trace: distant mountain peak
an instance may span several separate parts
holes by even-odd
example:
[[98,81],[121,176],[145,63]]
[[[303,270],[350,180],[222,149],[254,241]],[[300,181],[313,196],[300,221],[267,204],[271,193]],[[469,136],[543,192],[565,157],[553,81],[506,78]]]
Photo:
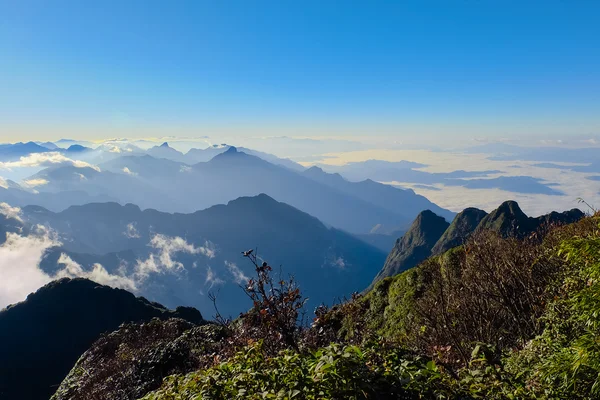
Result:
[[161,144],[160,147],[164,148],[168,148],[170,147],[168,143],[169,142],[165,142]]
[[308,171],[319,172],[323,172],[325,171],[321,168],[315,165],[316,166],[313,166],[307,169],[307,173]]
[[236,147],[235,146],[231,146],[223,153],[226,154],[233,154],[238,153],[238,151]]

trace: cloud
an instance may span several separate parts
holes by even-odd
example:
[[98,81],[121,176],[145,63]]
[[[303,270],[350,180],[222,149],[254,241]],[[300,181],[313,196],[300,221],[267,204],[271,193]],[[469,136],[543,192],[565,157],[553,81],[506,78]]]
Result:
[[0,203],[0,215],[4,215],[7,219],[14,219],[20,222],[24,222],[23,221],[20,215],[21,215],[21,209],[18,207],[13,207],[8,204],[4,202]]
[[61,254],[56,264],[63,267],[53,274],[48,274],[40,268],[40,262],[49,249],[61,245],[55,232],[41,225],[37,225],[28,236],[23,236],[17,233],[7,232],[6,240],[0,247],[0,304],[0,308],[24,300],[26,296],[51,281],[65,277],[72,278],[80,277],[89,279],[101,284],[121,288],[136,292],[139,287],[139,282],[132,276],[126,276],[123,269],[120,269],[119,275],[110,274],[101,264],[94,264],[91,270],[84,270],[81,265],[74,261],[66,254]]
[[208,267],[207,268],[207,274],[205,282],[206,285],[209,285],[209,289],[216,285],[219,285],[225,283],[222,279],[220,279],[210,266]]
[[132,176],[137,176],[138,174],[134,172],[133,172],[127,167],[125,167],[121,170],[126,174]]
[[346,261],[341,257],[337,257],[332,260],[330,264],[335,267],[339,268],[340,269],[345,269],[345,268],[347,265]]
[[49,183],[49,181],[45,179],[31,179],[23,181],[27,186],[32,187],[40,186],[45,185]]
[[3,189],[8,189],[8,182],[2,177],[0,177],[0,187],[5,188]]
[[92,267],[92,271],[87,271],[82,268],[80,264],[71,259],[68,255],[62,253],[58,259],[57,264],[65,266],[54,275],[55,279],[66,277],[71,278],[79,277],[89,279],[100,284],[101,284],[124,289],[136,292],[139,289],[137,283],[134,278],[123,275],[114,275],[109,273],[101,264],[95,263]]
[[20,157],[19,161],[4,162],[0,162],[0,169],[6,169],[11,170],[12,168],[31,167],[47,167],[60,164],[69,164],[77,168],[92,168],[99,172],[100,170],[98,167],[83,161],[71,159],[58,152],[47,152],[45,153],[33,153],[26,156]]
[[26,296],[52,280],[50,276],[39,268],[39,263],[48,249],[59,244],[53,235],[46,229],[40,227],[28,236],[22,236],[16,233],[7,233],[6,240],[0,247],[0,300],[0,308],[24,300]]
[[184,265],[180,262],[173,259],[173,256],[178,253],[196,254],[200,254],[212,259],[215,254],[214,246],[208,240],[204,246],[197,247],[189,243],[184,239],[180,237],[171,237],[160,234],[155,234],[150,241],[149,245],[158,251],[152,254],[145,260],[138,260],[135,268],[137,277],[146,278],[151,273],[160,273],[166,271],[175,271],[185,269]]
[[136,228],[135,223],[130,223],[128,224],[127,224],[125,232],[122,234],[129,238],[140,238],[140,235]]
[[249,279],[241,270],[235,263],[230,263],[232,262],[225,261],[225,264],[228,269],[233,276],[234,282],[238,284],[246,283],[250,280]]

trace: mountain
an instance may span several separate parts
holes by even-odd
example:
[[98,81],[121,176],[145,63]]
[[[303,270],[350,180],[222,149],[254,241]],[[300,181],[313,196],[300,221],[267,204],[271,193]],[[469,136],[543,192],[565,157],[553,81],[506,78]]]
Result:
[[40,224],[51,227],[59,236],[62,246],[51,251],[42,262],[42,268],[48,273],[56,273],[59,256],[64,253],[88,271],[92,269],[94,263],[100,263],[112,274],[124,274],[131,279],[137,279],[136,266],[142,261],[156,269],[139,285],[140,293],[169,306],[181,304],[195,306],[205,313],[213,313],[213,306],[207,294],[212,291],[219,291],[219,308],[224,314],[235,316],[246,308],[248,300],[237,285],[255,273],[252,265],[241,255],[242,251],[253,248],[274,266],[281,266],[282,276],[294,275],[312,304],[328,303],[361,290],[371,281],[385,260],[385,253],[340,230],[329,228],[317,219],[289,205],[277,201],[266,195],[262,194],[254,197],[245,197],[190,214],[170,214],[150,209],[142,211],[139,207],[131,204],[123,206],[116,203],[92,204],[71,207],[57,214],[39,207],[23,207],[22,216],[28,225]]
[[[180,170],[177,164],[174,170],[164,168],[166,163],[172,166],[173,162],[166,160],[159,160],[145,156],[149,159],[133,156],[128,156],[124,159],[132,163],[138,162],[144,169],[143,174],[151,179],[139,179],[137,171],[143,169],[135,167],[131,170],[125,167],[120,169],[114,168],[116,172],[88,167],[77,167],[70,165],[62,165],[46,168],[31,177],[27,180],[42,180],[47,183],[36,188],[38,193],[29,204],[41,205],[56,211],[63,210],[69,206],[82,203],[68,203],[71,199],[69,194],[75,192],[83,193],[89,197],[94,197],[114,200],[124,203],[134,203],[146,208],[156,208],[171,211],[184,209],[189,210],[191,206],[185,207],[186,203],[191,203],[187,199],[177,198],[180,193],[174,192],[169,182],[169,178],[175,178],[170,174]],[[61,207],[53,207],[44,201],[47,193],[52,193]],[[116,166],[124,160],[120,157],[99,165],[107,165]]]
[[63,150],[63,152],[69,155],[73,155],[77,153],[84,153],[88,152],[93,151],[93,149],[78,144],[74,144],[70,146],[65,150]]
[[213,145],[205,149],[191,148],[185,155],[186,162],[189,164],[194,164],[202,162],[206,162],[212,159],[217,155],[222,153],[228,150],[230,146],[225,144],[218,145]]
[[375,278],[374,283],[386,277],[393,276],[403,271],[413,267],[423,261],[431,255],[431,250],[449,226],[449,223],[443,218],[428,210],[420,213],[404,236],[396,241],[396,243],[386,260],[383,268]]
[[473,233],[482,220],[487,214],[485,211],[475,208],[467,208],[461,212],[455,217],[450,225],[431,250],[432,255],[438,255],[443,253],[452,248],[462,245],[467,238]]
[[400,213],[408,218],[411,218],[423,210],[429,210],[451,221],[455,214],[436,205],[431,202],[423,196],[417,194],[411,189],[401,189],[388,185],[379,183],[369,179],[357,182],[350,182],[337,173],[330,174],[318,167],[314,166],[304,171],[304,175],[314,180],[336,189],[342,192],[376,205],[387,210]]
[[153,157],[158,158],[162,158],[180,162],[185,162],[184,154],[173,148],[169,146],[168,142],[165,142],[159,146],[155,146],[147,150],[147,154]]
[[386,277],[395,275],[415,266],[431,256],[440,255],[453,248],[461,245],[475,232],[482,230],[491,230],[505,237],[525,238],[535,232],[539,232],[543,235],[545,228],[556,225],[563,225],[573,223],[584,217],[584,213],[577,209],[573,209],[562,213],[554,212],[535,218],[526,216],[515,201],[506,201],[489,214],[482,210],[474,208],[468,208],[459,213],[450,224],[430,211],[425,211],[420,214],[403,237],[397,240],[382,269],[375,278],[374,283]]
[[[354,233],[368,233],[377,225],[385,223],[390,231],[401,229],[408,225],[411,218],[350,195],[330,186],[321,183],[283,167],[272,164],[257,157],[239,151],[232,147],[225,152],[214,157],[211,161],[194,165],[194,179],[198,182],[202,182],[202,186],[189,189],[200,191],[195,197],[203,196],[205,201],[210,198],[209,203],[215,204],[240,196],[252,196],[261,193],[266,193],[279,200],[305,211],[332,226]],[[209,192],[204,187],[215,188]]]
[[255,150],[250,149],[243,147],[239,147],[238,150],[245,153],[256,156],[260,158],[273,164],[282,166],[297,172],[301,172],[305,170],[305,167],[287,158],[281,158],[271,154]]
[[37,144],[50,150],[56,150],[60,148],[54,143],[52,142],[34,142]]
[[453,217],[452,213],[437,206],[410,190],[403,190],[372,181],[348,182],[338,175],[324,173],[314,174],[309,171],[297,172],[290,168],[273,164],[258,157],[239,151],[234,147],[230,147],[225,151],[215,156],[210,161],[189,165],[164,158],[156,158],[149,155],[122,155],[92,167],[79,168],[72,165],[64,164],[47,168],[31,176],[27,180],[45,183],[34,188],[40,193],[29,204],[41,205],[58,212],[69,206],[67,198],[59,204],[65,207],[58,208],[43,201],[45,193],[54,193],[54,197],[60,198],[61,192],[79,191],[91,196],[105,196],[122,204],[133,203],[144,209],[151,208],[167,212],[180,212],[189,213],[243,196],[254,196],[264,193],[313,215],[328,225],[356,234],[375,233],[387,234],[399,230],[405,230],[420,211],[430,209],[449,219]]
[[198,310],[181,307],[173,312],[156,303],[152,303],[143,298],[137,298],[132,294],[123,290],[110,288],[84,279],[69,279],[65,278],[48,284],[29,296],[25,301],[8,307],[0,311],[0,352],[2,359],[0,366],[0,398],[13,399],[48,399],[53,393],[79,357],[102,333],[113,331],[125,322],[148,321],[154,318],[166,319],[176,317],[185,319],[196,324],[204,323],[202,317]]
[[158,158],[148,155],[134,155],[132,156],[123,156],[106,162],[99,165],[101,170],[130,175],[148,179],[156,182],[158,177],[167,181],[176,177],[176,175],[190,167],[183,163],[171,160],[167,158]]
[[522,238],[527,236],[538,230],[546,225],[551,225],[556,224],[561,225],[575,222],[584,217],[584,213],[577,209],[574,209],[560,213],[554,212],[535,218],[527,216],[520,208],[517,202],[513,201],[506,201],[495,210],[482,219],[477,229],[490,230],[494,231],[505,237],[509,236]]
[[36,143],[32,142],[23,143],[19,142],[14,144],[0,144],[0,161],[13,161],[17,160],[21,157],[23,157],[33,153],[42,153],[50,151],[49,149]]
[[[171,158],[176,161],[182,161],[192,165],[200,162],[207,162],[219,154],[223,153],[233,146],[225,144],[211,146],[205,149],[192,148],[184,156],[183,160]],[[291,170],[299,172],[304,170],[305,168],[299,164],[287,158],[281,158],[271,154],[263,152],[242,147],[239,147],[238,150],[247,154],[253,155],[258,157],[273,164],[283,166]]]
[[354,236],[358,238],[364,242],[369,244],[387,253],[392,249],[398,237],[403,236],[404,232],[402,231],[395,231],[388,234],[373,233],[363,234],[355,234]]

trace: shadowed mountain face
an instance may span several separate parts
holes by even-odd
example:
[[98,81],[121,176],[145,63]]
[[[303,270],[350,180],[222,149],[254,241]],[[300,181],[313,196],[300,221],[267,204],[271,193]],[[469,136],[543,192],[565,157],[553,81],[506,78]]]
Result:
[[374,283],[386,277],[395,275],[405,270],[415,266],[431,255],[431,250],[436,243],[449,226],[448,222],[443,218],[428,210],[420,213],[404,236],[398,240],[387,258],[383,268],[375,278]]
[[505,237],[511,237],[524,238],[539,230],[543,234],[543,228],[549,225],[562,225],[576,222],[585,215],[579,210],[574,209],[560,213],[554,212],[535,218],[526,216],[515,201],[508,201],[503,203],[495,210],[489,214],[482,210],[474,208],[467,208],[457,215],[450,225],[442,223],[443,219],[428,211],[421,213],[404,236],[397,240],[396,244],[388,256],[383,268],[375,278],[374,283],[386,277],[395,275],[417,265],[431,256],[440,255],[453,248],[462,245],[476,230],[491,230]]
[[443,253],[452,248],[462,245],[477,227],[481,221],[487,214],[485,211],[474,208],[467,208],[456,216],[448,228],[434,246],[432,250],[432,255],[438,255]]
[[190,214],[171,214],[150,210],[141,211],[136,205],[121,206],[115,203],[94,204],[72,207],[60,213],[54,213],[39,207],[24,207],[22,216],[28,224],[42,224],[53,228],[59,235],[62,247],[51,250],[42,261],[42,267],[49,275],[61,268],[56,264],[63,252],[89,272],[94,263],[100,263],[111,273],[125,275],[137,280],[136,269],[141,263],[148,266],[150,273],[140,286],[140,293],[170,306],[183,304],[197,307],[205,313],[213,313],[213,306],[208,296],[208,292],[219,292],[219,310],[226,315],[235,316],[248,307],[248,300],[238,286],[254,274],[253,266],[240,253],[250,248],[256,248],[259,255],[272,264],[277,275],[281,265],[284,279],[293,274],[313,307],[322,302],[330,304],[339,297],[350,296],[353,292],[362,290],[373,278],[385,259],[385,253],[342,231],[328,228],[317,219],[286,204],[278,202],[266,195],[239,199]]
[[162,319],[175,317],[182,318],[197,324],[203,323],[202,315],[196,310],[184,307],[171,311],[156,303],[151,303],[142,298],[137,298],[129,292],[100,285],[85,279],[63,279],[50,283],[27,297],[25,301],[8,307],[0,311],[0,354],[2,358],[0,365],[0,399],[48,399],[56,389],[80,356],[102,333],[113,331],[125,322],[147,321],[156,317]]

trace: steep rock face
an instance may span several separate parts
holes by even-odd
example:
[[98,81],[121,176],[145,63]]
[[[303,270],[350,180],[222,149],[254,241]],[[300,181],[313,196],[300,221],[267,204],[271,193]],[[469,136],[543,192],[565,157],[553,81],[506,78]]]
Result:
[[395,245],[388,257],[383,268],[375,278],[374,283],[386,277],[395,275],[401,272],[417,265],[431,255],[431,251],[433,247],[447,229],[449,224],[444,218],[440,217],[428,210],[420,213],[404,236],[396,241]]
[[123,325],[116,331],[103,336],[84,353],[59,387],[51,400],[72,400],[105,399],[120,400],[141,398],[149,392],[159,388],[165,376],[190,372],[212,363],[214,355],[219,350],[225,337],[225,328],[212,324],[197,326],[180,319],[171,319],[164,321],[154,319],[147,323],[136,324],[132,323]]
[[439,255],[454,247],[462,245],[467,238],[473,233],[482,220],[487,214],[485,211],[475,208],[467,208],[458,214],[454,219],[448,228],[434,246],[432,250],[432,255]]
[[132,294],[123,290],[110,288],[85,279],[69,279],[65,278],[48,284],[29,296],[25,301],[8,307],[0,311],[0,399],[48,399],[53,393],[79,357],[102,333],[113,331],[123,323],[131,321],[144,321],[156,318],[182,317],[193,323],[203,323],[202,315],[197,310],[189,308],[179,308],[173,312],[156,303],[152,303],[143,298],[137,298]]

